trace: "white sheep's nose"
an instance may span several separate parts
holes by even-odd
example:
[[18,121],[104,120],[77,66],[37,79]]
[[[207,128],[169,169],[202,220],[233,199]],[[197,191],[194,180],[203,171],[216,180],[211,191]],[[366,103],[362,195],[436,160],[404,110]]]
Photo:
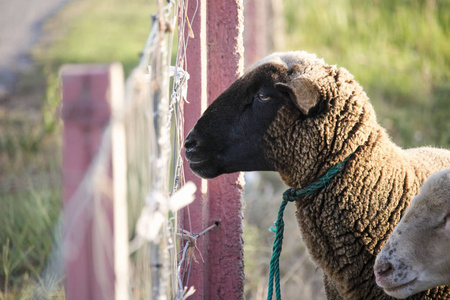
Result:
[[377,262],[375,265],[374,270],[375,276],[377,280],[377,281],[382,277],[387,276],[394,271],[394,269],[393,265],[389,262]]

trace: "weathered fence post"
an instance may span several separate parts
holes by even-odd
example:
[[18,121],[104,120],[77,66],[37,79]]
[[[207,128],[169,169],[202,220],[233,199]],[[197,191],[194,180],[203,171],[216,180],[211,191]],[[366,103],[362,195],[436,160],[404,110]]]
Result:
[[[209,284],[208,299],[242,299],[244,290],[244,263],[242,215],[242,194],[244,182],[243,173],[235,173],[220,176],[208,182],[209,222],[220,221],[220,227],[216,230],[212,230],[209,235],[207,252],[209,256],[208,276]],[[210,103],[243,74],[244,62],[243,31],[243,0],[216,1],[208,0],[208,19],[207,23],[208,53],[208,103]]]
[[[63,249],[65,262],[65,292],[68,299],[100,300],[105,299],[128,299],[127,281],[128,277],[128,251],[125,174],[125,148],[123,127],[119,124],[113,124],[111,139],[107,142],[112,144],[113,151],[120,150],[114,153],[114,163],[107,152],[105,171],[101,178],[89,178],[92,189],[82,193],[78,190],[101,144],[104,130],[110,119],[112,110],[119,111],[123,97],[123,71],[119,64],[89,66],[85,65],[66,65],[62,70],[63,107],[62,112],[64,123],[63,152],[63,168],[65,219]],[[113,259],[117,254],[125,256],[120,259]],[[113,212],[114,206],[122,211]],[[114,249],[114,245],[122,245],[118,248]]]
[[[182,224],[185,229],[198,233],[204,228],[217,222],[220,226],[210,231],[197,241],[197,245],[202,255],[199,264],[192,264],[188,286],[194,285],[196,291],[192,299],[242,299],[244,284],[241,196],[243,185],[243,177],[238,173],[221,176],[206,183],[190,172],[189,167],[185,162],[185,172],[186,180],[192,180],[198,185],[196,200],[182,213]],[[206,107],[210,103],[234,81],[243,73],[243,43],[242,39],[243,25],[243,5],[242,0],[230,0],[222,1],[204,0],[198,2],[198,8],[193,5],[187,6],[187,17],[191,19],[195,12],[195,20],[191,23],[194,37],[189,40],[187,50],[187,70],[190,75],[189,85],[187,98],[190,103],[184,107],[185,123],[185,136],[189,132]]]

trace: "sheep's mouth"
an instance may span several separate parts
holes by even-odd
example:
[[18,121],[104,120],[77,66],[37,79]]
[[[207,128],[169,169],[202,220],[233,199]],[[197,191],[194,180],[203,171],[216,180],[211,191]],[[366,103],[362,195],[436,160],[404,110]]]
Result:
[[417,280],[417,278],[414,278],[414,279],[410,281],[400,285],[388,287],[383,287],[384,290],[387,294],[392,295],[401,295],[409,290],[411,290],[411,288],[415,283]]
[[194,174],[202,178],[209,179],[216,177],[221,174],[216,165],[216,161],[209,158],[206,158],[198,155],[194,155],[191,153],[186,152],[186,153],[185,157],[187,162],[190,164],[190,168]]
[[206,179],[212,179],[224,173],[220,171],[209,161],[204,161],[202,162],[190,163],[190,168],[194,174],[198,176],[199,177]]
[[209,157],[204,153],[197,148],[186,148],[185,151],[185,155],[186,161],[192,165],[201,164],[206,163],[209,159]]
[[187,162],[191,165],[197,165],[202,164],[207,162],[207,159],[203,159],[191,157],[190,158],[187,152],[185,156]]

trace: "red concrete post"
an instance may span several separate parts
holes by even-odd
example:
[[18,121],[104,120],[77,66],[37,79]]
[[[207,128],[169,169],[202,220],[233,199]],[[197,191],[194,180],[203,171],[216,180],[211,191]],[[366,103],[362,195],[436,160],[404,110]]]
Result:
[[[76,226],[65,227],[64,249],[65,249],[66,298],[90,300],[114,299],[114,256],[113,245],[105,245],[105,241],[109,240],[113,242],[112,236],[113,228],[113,200],[103,197],[94,205],[93,199],[78,199],[73,197],[83,179],[86,172],[99,147],[104,128],[110,118],[111,80],[113,68],[109,65],[88,66],[84,65],[69,65],[62,68],[62,87],[63,105],[62,114],[64,122],[63,151],[63,171],[65,212],[66,220],[72,218],[71,214],[80,213]],[[98,229],[95,235],[94,215],[95,209],[100,205],[103,213],[106,217],[103,225],[107,232],[100,232],[103,236],[100,240]],[[87,207],[80,212],[77,205],[71,201],[87,201]]]
[[[244,182],[242,173],[235,173],[220,176],[208,182],[208,209],[210,222],[220,220],[220,228],[210,231],[207,248],[209,256],[208,299],[243,299],[244,285],[244,266],[242,214],[242,194]],[[208,42],[208,79],[211,84],[208,85],[208,104],[213,101],[243,73],[244,63],[243,30],[243,0],[226,0],[222,1],[208,0],[208,26],[207,30]]]
[[[198,188],[195,202],[182,212],[182,223],[184,228],[196,233],[216,222],[220,222],[220,226],[210,231],[198,239],[197,245],[201,252],[204,264],[197,254],[200,264],[193,263],[189,278],[188,286],[194,286],[197,292],[189,298],[196,299],[242,299],[244,284],[241,196],[243,184],[243,178],[239,173],[220,176],[216,179],[209,181],[207,185],[190,171],[189,165],[184,163],[186,181],[193,180]],[[243,23],[243,7],[242,0],[226,0],[222,1],[204,0],[198,2],[198,8],[191,4],[187,9],[187,16],[191,20],[196,9],[195,18],[191,25],[195,37],[190,39],[187,49],[187,70],[190,75],[189,85],[187,98],[189,103],[184,106],[185,124],[185,136],[192,128],[208,104],[209,104],[235,80],[243,73],[243,43],[242,39]]]

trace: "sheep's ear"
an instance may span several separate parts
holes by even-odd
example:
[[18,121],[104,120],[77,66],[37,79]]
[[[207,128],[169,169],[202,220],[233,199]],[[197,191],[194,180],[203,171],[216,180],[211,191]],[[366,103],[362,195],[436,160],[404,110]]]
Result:
[[313,79],[306,75],[302,75],[294,79],[288,83],[277,83],[276,88],[282,92],[288,94],[292,100],[300,110],[303,114],[308,115],[310,109],[317,105],[319,98],[319,94],[317,86]]

